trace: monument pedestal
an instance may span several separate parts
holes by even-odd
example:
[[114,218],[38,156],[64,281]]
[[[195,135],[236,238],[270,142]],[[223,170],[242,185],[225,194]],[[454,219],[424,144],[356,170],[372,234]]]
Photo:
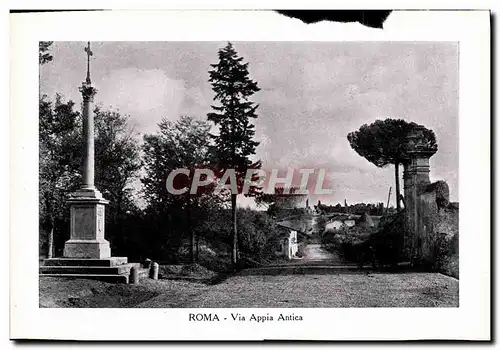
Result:
[[105,216],[105,205],[110,202],[105,200],[97,189],[81,189],[71,194],[69,201],[70,205],[70,239],[65,243],[64,254],[64,258],[77,258],[102,259],[111,257],[111,252],[109,242],[104,238]]
[[70,202],[70,238],[65,244],[63,258],[45,259],[45,264],[40,269],[41,277],[88,278],[111,282],[128,283],[130,271],[133,266],[140,268],[140,264],[131,264],[126,257],[111,257],[110,243],[104,238],[105,218],[105,205],[109,203],[96,188],[79,189],[70,195],[69,204]]

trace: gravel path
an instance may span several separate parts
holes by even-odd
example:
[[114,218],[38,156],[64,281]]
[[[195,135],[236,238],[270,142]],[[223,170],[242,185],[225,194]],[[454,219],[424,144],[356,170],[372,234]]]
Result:
[[40,278],[40,307],[117,308],[139,307],[145,308],[249,308],[354,307],[459,307],[459,283],[456,279],[437,273],[419,273],[415,272],[395,273],[354,273],[346,271],[321,274],[281,274],[275,275],[265,274],[235,275],[216,285],[208,285],[201,283],[176,280],[158,280],[144,279],[137,285],[116,284],[84,279],[67,280],[47,277]]
[[322,248],[321,244],[316,244],[312,243],[314,244],[308,244],[304,246],[303,251],[304,257],[303,255],[303,260],[330,260],[337,259],[337,257],[333,255],[333,254]]
[[226,308],[239,307],[243,308],[324,307],[458,307],[458,280],[436,273],[406,273],[404,274],[333,274],[329,275],[243,276],[234,276],[220,284],[212,286],[202,286],[192,287],[184,286],[184,290],[179,290],[177,286],[165,284],[165,289],[160,295],[138,305],[143,308],[187,307],[192,308]]

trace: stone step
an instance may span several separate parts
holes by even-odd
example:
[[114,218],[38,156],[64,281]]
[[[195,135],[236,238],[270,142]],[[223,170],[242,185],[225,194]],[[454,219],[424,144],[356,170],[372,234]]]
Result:
[[44,266],[40,267],[40,274],[84,274],[101,275],[124,274],[128,274],[131,268],[130,264],[125,264],[127,265],[122,265],[109,267],[97,266]]
[[119,283],[123,283],[128,284],[129,278],[128,274],[70,274],[52,274],[46,273],[48,274],[40,274],[39,277],[52,277],[70,279],[89,279],[98,280],[106,282]]
[[112,258],[98,259],[87,259],[65,258],[58,258],[47,259],[43,262],[45,266],[91,266],[112,267],[117,266],[124,265],[128,263],[127,257],[110,257]]

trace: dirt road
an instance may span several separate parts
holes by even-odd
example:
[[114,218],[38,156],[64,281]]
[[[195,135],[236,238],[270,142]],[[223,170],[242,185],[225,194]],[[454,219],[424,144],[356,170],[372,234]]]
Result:
[[321,244],[317,244],[313,243],[304,246],[303,251],[304,257],[303,255],[303,260],[334,260],[338,259],[338,257],[329,252],[322,248]]
[[458,280],[435,273],[381,274],[357,274],[341,273],[339,274],[312,275],[250,276],[234,276],[220,284],[212,286],[199,286],[180,290],[173,285],[176,281],[156,281],[156,284],[163,284],[166,290],[160,295],[138,305],[142,308],[164,308],[175,307],[204,308],[251,308],[352,307],[458,307]]

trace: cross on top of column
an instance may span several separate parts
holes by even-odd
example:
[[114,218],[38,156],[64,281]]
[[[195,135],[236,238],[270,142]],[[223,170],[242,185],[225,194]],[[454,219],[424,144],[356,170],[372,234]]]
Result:
[[93,54],[93,53],[90,48],[90,42],[87,42],[87,46],[83,49],[86,53],[87,57],[87,72],[86,79],[82,84],[82,85],[79,89],[82,94],[84,102],[85,101],[92,101],[96,91],[91,85],[90,70],[90,58]]
[[90,56],[94,55],[90,48],[90,40],[87,44],[87,47],[84,49],[87,55],[87,71],[86,82],[89,86],[91,84],[90,73]]

